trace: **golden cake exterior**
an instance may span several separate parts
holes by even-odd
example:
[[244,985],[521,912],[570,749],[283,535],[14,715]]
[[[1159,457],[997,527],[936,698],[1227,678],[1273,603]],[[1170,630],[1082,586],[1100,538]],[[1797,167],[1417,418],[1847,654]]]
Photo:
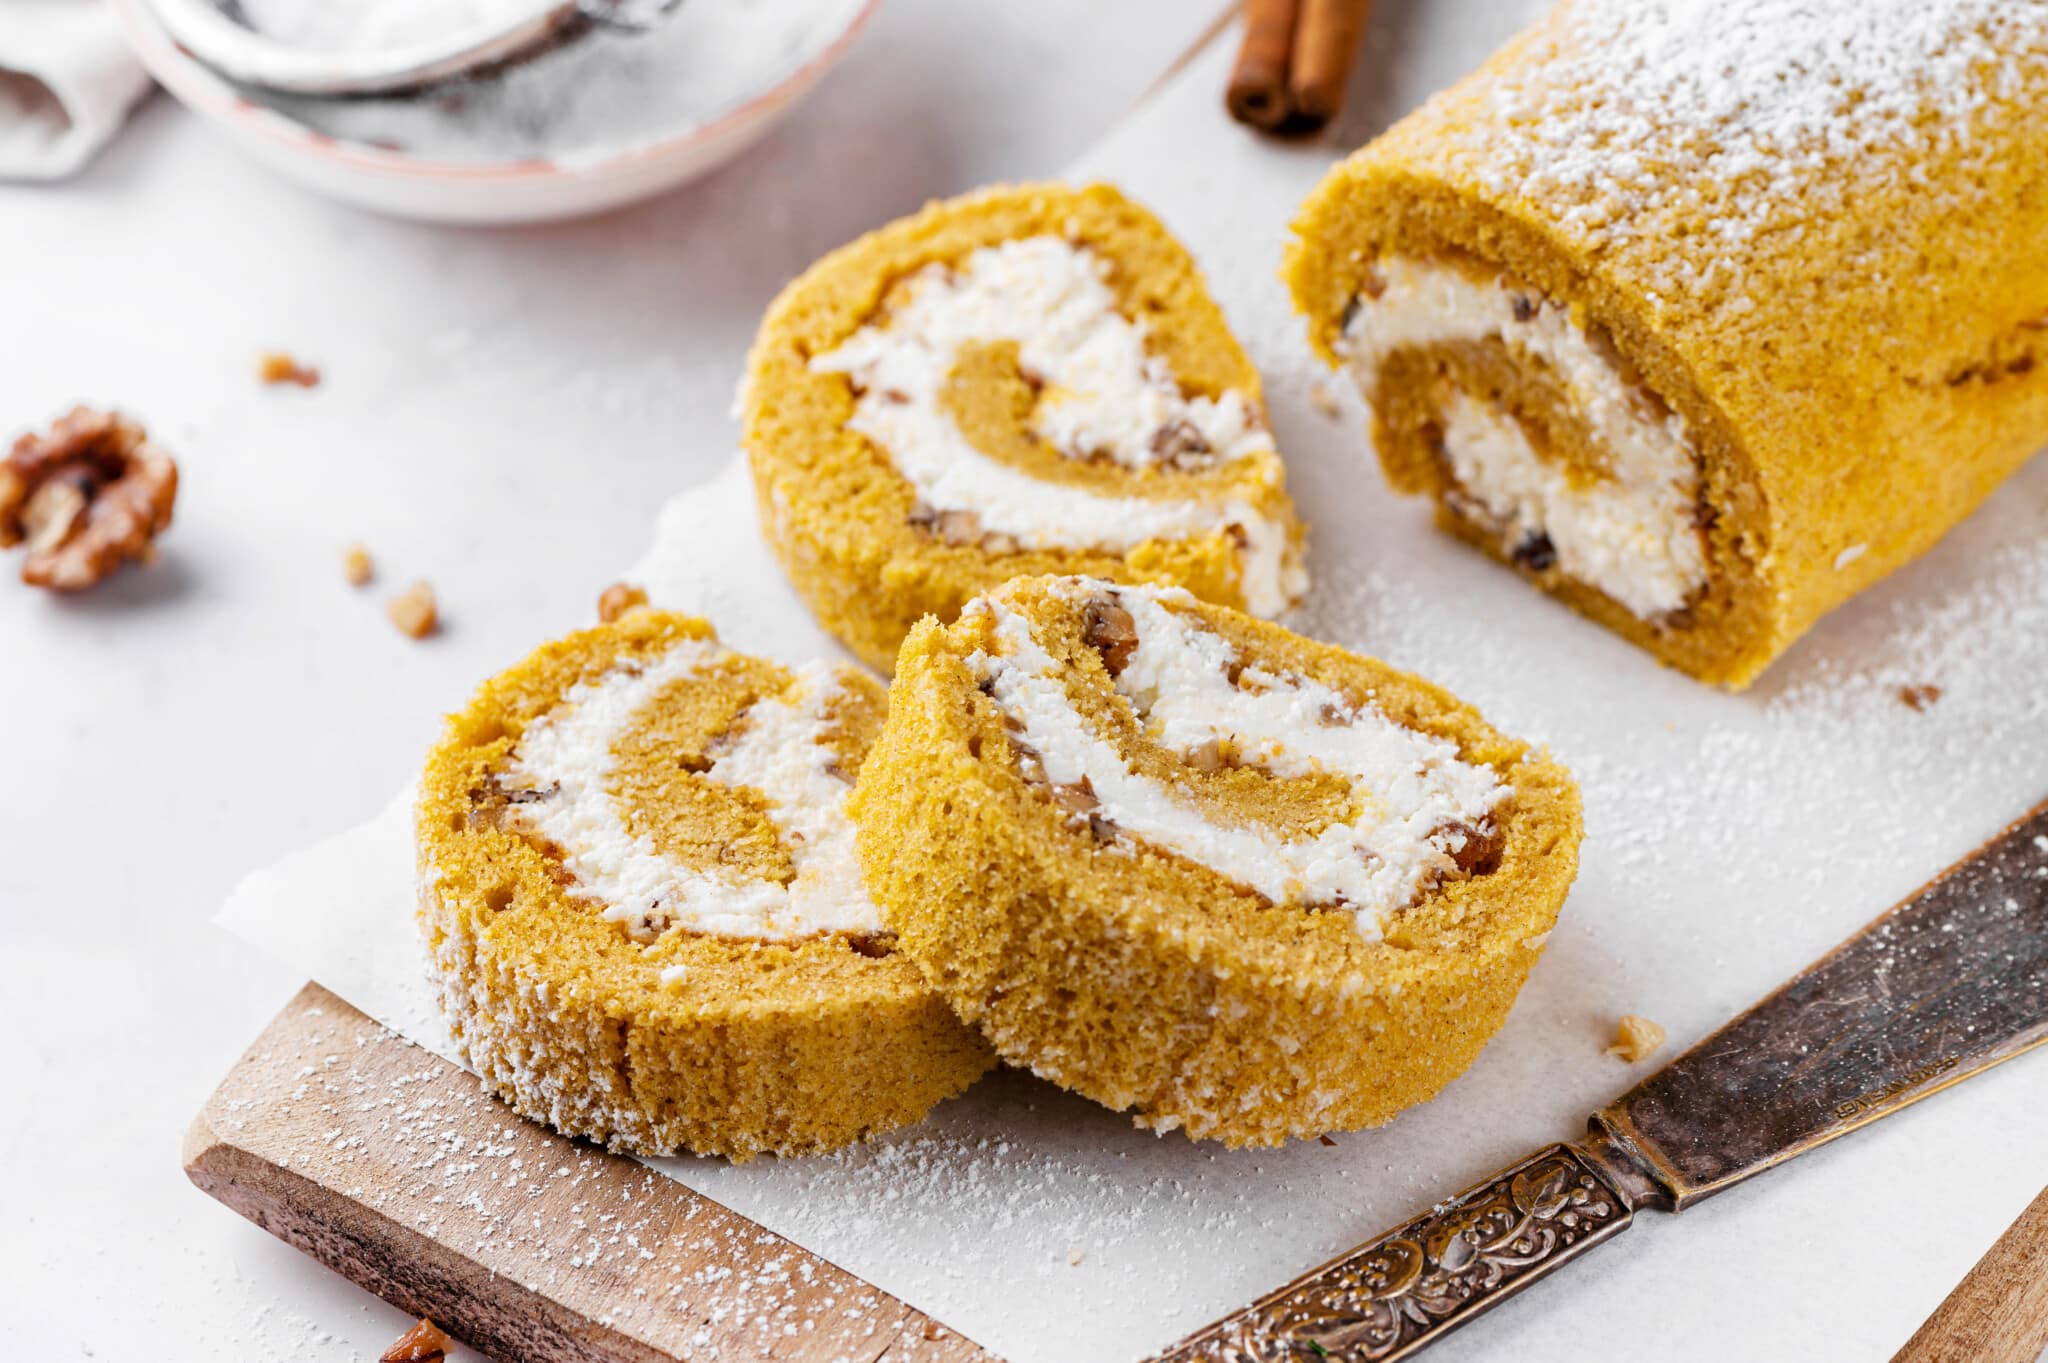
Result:
[[565,1132],[638,1154],[792,1154],[826,1150],[914,1120],[985,1071],[992,1057],[894,948],[861,884],[842,805],[886,709],[880,686],[853,669],[788,669],[724,649],[704,621],[643,609],[550,644],[488,683],[448,725],[423,774],[417,814],[421,926],[447,1018],[468,1064],[516,1110]]
[[1441,523],[1667,662],[1711,682],[1742,687],[1832,607],[1926,551],[2048,439],[2048,150],[2038,113],[2048,96],[2048,9],[1980,0],[1833,0],[1791,11],[1759,0],[1723,5],[1635,5],[1623,0],[1568,0],[1482,66],[1334,169],[1300,209],[1286,274],[1317,351],[1355,370],[1374,412],[1373,439],[1393,486],[1437,497]]
[[765,315],[741,392],[743,434],[765,535],[812,611],[863,659],[886,672],[911,625],[928,613],[949,621],[971,595],[1015,576],[1062,571],[1182,585],[1209,599],[1275,615],[1305,591],[1301,533],[1264,415],[1259,376],[1227,328],[1192,259],[1151,214],[1106,185],[998,187],[931,206],[829,254],[787,287]]
[[1424,681],[1180,592],[1075,578],[1017,580],[969,606],[951,627],[926,620],[903,646],[885,729],[862,772],[853,807],[870,886],[902,948],[1004,1058],[1157,1128],[1249,1146],[1382,1123],[1460,1074],[1500,1025],[1553,924],[1576,870],[1581,815],[1576,789],[1558,764],[1490,728],[1473,710]]

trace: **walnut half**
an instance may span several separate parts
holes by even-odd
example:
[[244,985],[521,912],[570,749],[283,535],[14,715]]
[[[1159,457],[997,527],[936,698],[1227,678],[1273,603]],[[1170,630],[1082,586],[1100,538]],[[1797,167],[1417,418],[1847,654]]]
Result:
[[97,411],[80,406],[58,419],[47,433],[19,437],[0,469],[0,549],[26,543],[28,552],[20,575],[27,584],[65,592],[84,590],[107,578],[129,559],[147,563],[154,558],[153,539],[170,525],[179,479],[173,458],[150,441],[142,427],[118,413]]

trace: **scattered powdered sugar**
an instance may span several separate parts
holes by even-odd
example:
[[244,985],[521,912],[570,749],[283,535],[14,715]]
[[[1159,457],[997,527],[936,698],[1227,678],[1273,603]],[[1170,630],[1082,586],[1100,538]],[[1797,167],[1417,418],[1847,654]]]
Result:
[[[868,1363],[881,1353],[907,1360],[941,1352],[948,1333],[917,1324],[905,1332],[900,1305],[715,1204],[681,1195],[662,1175],[557,1137],[508,1113],[473,1080],[367,1021],[313,1009],[289,1033],[290,1050],[260,1050],[245,1058],[208,1114],[223,1138],[489,1266],[494,1273],[686,1360],[766,1359],[800,1347],[805,1358]],[[309,1344],[328,1342],[314,1323],[292,1315],[271,1323],[264,1308],[242,1350],[265,1339],[285,1346],[257,1353],[294,1358]]]
[[[1460,166],[1496,192],[1512,192],[1555,206],[1562,220],[1596,240],[1652,242],[1682,222],[1734,249],[1829,215],[1857,185],[1912,178],[1914,161],[1966,144],[1980,115],[2026,90],[2048,62],[2048,5],[2038,0],[1568,0],[1532,49],[1492,87],[1490,117],[1457,136],[1453,153]],[[1967,194],[1967,177],[1950,177],[1920,194]]]
[[[1544,687],[1546,675],[1587,677],[1582,664],[1529,669],[1530,634],[1481,615],[1459,625],[1384,570],[1328,573],[1348,585],[1312,602],[1308,630],[1355,643],[1453,688],[1511,733],[1549,743],[1579,781],[1586,803],[1585,878],[1613,879],[1638,903],[1662,903],[1682,913],[1706,876],[1737,921],[1748,922],[1747,905],[1781,901],[1788,881],[1803,893],[1854,902],[1859,872],[1894,863],[1929,873],[1995,827],[1979,809],[1989,795],[1992,821],[2015,817],[2048,789],[2048,539],[2013,539],[1970,561],[1951,543],[1936,557],[1970,569],[1942,592],[1880,586],[1855,608],[1823,622],[1744,697],[1717,696],[1602,639],[1592,646],[1631,679],[1624,687],[1580,679],[1576,696]],[[1569,648],[1572,635],[1593,630],[1549,603],[1532,604],[1534,630],[1551,635],[1550,648]],[[1881,877],[1862,905],[1872,914],[1909,885]],[[1668,717],[1661,725],[1642,722],[1659,697]],[[1842,860],[1844,842],[1870,854],[1854,864]],[[1567,919],[1591,897],[1582,882]]]

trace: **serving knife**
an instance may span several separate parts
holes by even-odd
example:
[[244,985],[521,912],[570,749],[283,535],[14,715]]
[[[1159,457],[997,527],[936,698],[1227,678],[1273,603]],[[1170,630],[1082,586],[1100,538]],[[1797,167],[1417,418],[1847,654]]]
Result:
[[1279,1363],[1288,1360],[1388,1363],[1414,1353],[1625,1230],[1638,1210],[1677,1211],[2048,1041],[2048,801],[1590,1118],[1585,1136],[1547,1147],[1154,1355],[1153,1363]]

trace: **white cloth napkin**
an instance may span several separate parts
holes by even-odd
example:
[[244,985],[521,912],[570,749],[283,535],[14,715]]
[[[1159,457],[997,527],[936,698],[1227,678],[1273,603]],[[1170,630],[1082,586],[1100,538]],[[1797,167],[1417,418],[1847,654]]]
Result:
[[128,48],[117,19],[102,0],[0,0],[0,179],[53,180],[72,175],[112,138],[150,86],[150,78]]

